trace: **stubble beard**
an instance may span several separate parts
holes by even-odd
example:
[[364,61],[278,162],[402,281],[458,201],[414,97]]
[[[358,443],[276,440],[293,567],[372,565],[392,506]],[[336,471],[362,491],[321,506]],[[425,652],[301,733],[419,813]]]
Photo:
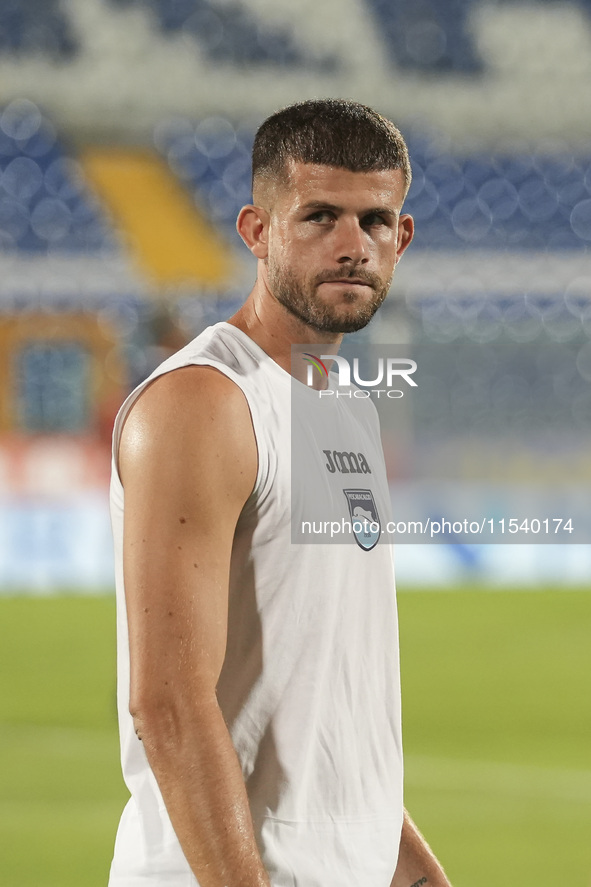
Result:
[[373,296],[369,300],[360,298],[359,292],[346,290],[342,295],[342,300],[351,305],[351,310],[345,313],[320,299],[317,294],[317,286],[322,282],[338,279],[334,272],[326,272],[317,276],[311,281],[299,281],[292,271],[268,263],[268,278],[270,290],[276,299],[294,316],[317,332],[334,333],[352,333],[364,328],[371,320],[385,299],[390,289],[391,277],[386,283],[377,275],[357,269],[344,270],[337,275],[339,280],[349,276],[353,278],[362,279],[373,288]]

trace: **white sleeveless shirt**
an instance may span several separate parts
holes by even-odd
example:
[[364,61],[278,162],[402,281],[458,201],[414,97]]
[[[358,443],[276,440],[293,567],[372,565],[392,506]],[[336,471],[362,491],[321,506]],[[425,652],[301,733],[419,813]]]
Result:
[[[147,383],[157,376],[187,365],[215,366],[242,389],[250,410],[259,454],[256,484],[237,524],[231,559],[227,652],[218,686],[218,699],[242,768],[259,849],[273,887],[389,887],[395,871],[403,816],[398,631],[391,546],[383,539],[349,531],[331,540],[312,535],[308,544],[292,544],[292,520],[306,520],[308,497],[323,504],[323,515],[346,526],[355,513],[377,517],[383,529],[390,518],[389,495],[375,409],[368,399],[346,398],[318,399],[318,392],[297,382],[241,331],[227,323],[217,323],[164,363],[123,404],[115,424],[113,452],[117,453],[124,419]],[[115,549],[118,625],[118,700],[123,774],[131,795],[119,825],[109,887],[194,887],[196,883],[176,837],[129,712],[129,652],[123,581],[123,490],[114,459],[111,488],[111,507]],[[291,439],[292,418],[297,423],[298,473],[292,488]]]

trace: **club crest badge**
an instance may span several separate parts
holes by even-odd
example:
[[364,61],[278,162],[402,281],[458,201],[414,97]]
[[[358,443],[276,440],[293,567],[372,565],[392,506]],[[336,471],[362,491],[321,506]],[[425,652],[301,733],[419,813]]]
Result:
[[349,489],[343,491],[347,499],[350,514],[353,533],[358,544],[363,550],[368,551],[374,548],[380,538],[381,532],[380,520],[373,494],[370,490]]

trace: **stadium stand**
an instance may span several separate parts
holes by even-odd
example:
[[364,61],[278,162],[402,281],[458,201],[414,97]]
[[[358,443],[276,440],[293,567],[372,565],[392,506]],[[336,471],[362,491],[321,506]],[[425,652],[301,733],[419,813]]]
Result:
[[414,179],[408,199],[408,208],[418,221],[418,245],[428,248],[473,245],[483,246],[489,249],[582,249],[591,239],[590,163],[588,159],[576,159],[566,154],[556,156],[506,155],[488,156],[482,155],[460,158],[433,155],[430,145],[413,144],[412,149]]
[[195,123],[183,117],[164,121],[154,129],[154,144],[166,159],[170,167],[192,192],[197,203],[204,205],[213,222],[233,229],[238,210],[251,199],[250,175],[251,171],[250,154],[254,134],[251,129],[233,125],[228,119],[221,117],[210,117]]
[[[398,333],[414,340],[426,368],[439,346],[454,344],[453,357],[471,344],[549,348],[564,371],[547,397],[543,385],[556,383],[513,360],[474,384],[460,384],[455,363],[427,374],[433,387],[416,417],[424,432],[490,423],[514,408],[523,416],[552,414],[562,427],[588,425],[587,368],[591,321],[591,158],[582,124],[585,96],[571,87],[591,63],[588,23],[591,0],[561,4],[560,15],[552,2],[395,0],[303,0],[297,8],[255,0],[97,0],[20,4],[0,0],[0,60],[23,90],[0,88],[0,329],[2,360],[0,474],[17,452],[38,453],[28,442],[63,435],[105,448],[114,411],[124,393],[185,339],[233,312],[251,283],[253,267],[234,230],[236,214],[250,198],[250,151],[256,123],[277,105],[312,94],[351,94],[393,115],[409,139],[414,178],[406,206],[417,222],[416,240],[397,272],[397,293],[364,335],[366,341],[394,341]],[[562,103],[549,105],[558,79],[546,77],[543,47],[551,34],[561,48]],[[531,110],[520,97],[546,96]],[[404,463],[392,442],[390,465]],[[578,42],[570,53],[566,42],[576,32]]]
[[[591,160],[566,153],[552,156],[509,155],[457,157],[442,152],[435,138],[432,142],[410,138],[414,180],[406,204],[418,223],[416,246],[426,249],[478,247],[489,249],[531,249],[542,250],[583,249],[591,240]],[[103,250],[113,246],[113,233],[95,197],[89,192],[80,165],[65,153],[49,120],[28,100],[17,100],[4,109],[0,118],[0,167],[3,195],[0,205],[0,232],[22,250],[45,251],[49,248],[68,250]],[[239,207],[250,199],[250,149],[253,133],[221,117],[210,117],[195,123],[185,119],[166,120],[155,129],[154,142],[172,170],[192,193],[196,204],[204,206],[212,222],[232,229]]]
[[17,99],[4,108],[0,117],[0,167],[2,196],[0,202],[0,233],[5,242],[13,243],[18,250],[47,253],[48,249],[102,251],[113,246],[113,234],[97,204],[86,186],[79,165],[65,151],[56,135],[54,126],[35,104],[25,99]]
[[[307,51],[288,28],[261,24],[243,2],[221,3],[211,0],[107,0],[113,7],[126,8],[141,6],[148,11],[154,23],[164,35],[180,33],[197,41],[212,63],[247,65],[273,64],[289,68],[306,67],[310,70],[337,72],[341,66],[336,55],[327,52],[317,56]],[[482,74],[486,67],[471,26],[471,17],[478,4],[475,0],[417,0],[411,4],[401,0],[363,0],[369,14],[375,17],[391,61],[395,67],[406,67],[421,73],[441,74],[447,72],[466,75]],[[34,52],[63,59],[71,58],[80,48],[67,14],[58,0],[30,0],[25,4],[15,0],[0,0],[0,52],[23,54]],[[591,0],[579,0],[580,7],[591,17]],[[551,4],[553,0],[532,0],[539,5]],[[499,4],[507,4],[512,0],[498,0]]]
[[[480,4],[473,0],[447,0],[443,3],[436,0],[419,0],[410,4],[402,0],[365,0],[378,20],[382,34],[387,43],[391,60],[396,67],[404,67],[425,74],[449,73],[467,75],[482,75],[486,68],[486,63],[481,54],[470,18]],[[581,0],[580,5],[587,15],[591,18],[591,0]],[[533,5],[551,4],[554,0],[533,0]],[[498,0],[498,5],[507,4],[512,0]]]
[[58,0],[27,0],[26,4],[17,0],[1,0],[0,5],[0,52],[23,54],[35,52],[52,57],[66,59],[72,56],[77,50],[77,44],[72,32],[69,21]]
[[469,14],[474,6],[473,0],[452,0],[444,4],[431,0],[419,0],[410,4],[402,0],[368,0],[368,4],[378,20],[390,52],[391,59],[396,66],[405,66],[423,73],[449,71],[466,74],[480,73],[484,67],[468,27]]
[[338,68],[337,58],[326,54],[317,59],[294,42],[293,36],[287,29],[273,26],[262,27],[252,16],[244,5],[238,2],[221,4],[205,0],[178,0],[172,3],[167,0],[110,0],[114,4],[124,7],[141,4],[148,8],[164,34],[173,34],[179,32],[198,42],[212,63],[231,63],[237,65],[263,65],[271,63],[289,68],[307,66],[317,70],[333,71]]

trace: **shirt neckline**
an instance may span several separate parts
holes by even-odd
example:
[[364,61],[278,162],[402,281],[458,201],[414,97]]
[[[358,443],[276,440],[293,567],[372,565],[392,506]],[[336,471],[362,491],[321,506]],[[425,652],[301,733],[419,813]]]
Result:
[[260,359],[271,365],[274,372],[283,382],[289,384],[292,391],[301,392],[305,392],[305,396],[314,397],[318,390],[304,384],[294,377],[282,367],[259,345],[246,333],[238,327],[225,321],[221,321],[216,326],[226,328],[240,340]]

